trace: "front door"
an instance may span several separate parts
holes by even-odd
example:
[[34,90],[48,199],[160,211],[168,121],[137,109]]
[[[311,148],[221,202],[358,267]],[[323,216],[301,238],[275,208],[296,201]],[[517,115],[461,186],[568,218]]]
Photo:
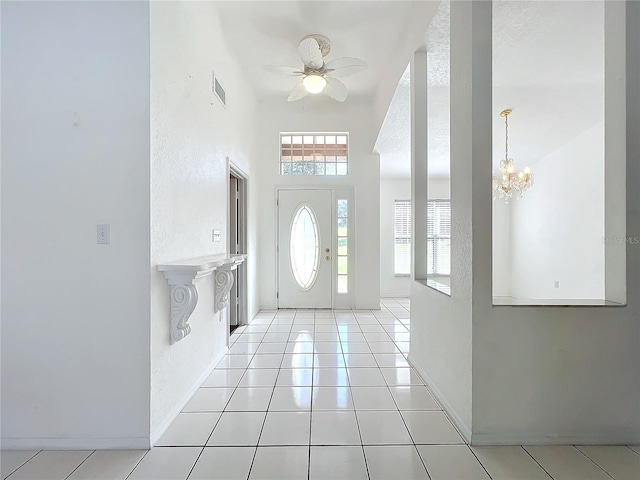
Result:
[[278,190],[278,308],[332,308],[332,255],[331,251],[332,241],[332,190]]

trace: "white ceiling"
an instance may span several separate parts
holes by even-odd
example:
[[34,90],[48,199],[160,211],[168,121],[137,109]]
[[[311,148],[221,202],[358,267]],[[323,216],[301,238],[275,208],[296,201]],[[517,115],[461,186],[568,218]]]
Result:
[[236,54],[241,66],[245,70],[258,97],[277,95],[286,101],[286,97],[300,78],[276,75],[262,70],[263,65],[303,66],[296,50],[298,43],[304,36],[315,33],[327,36],[331,42],[332,48],[325,61],[341,57],[355,57],[364,60],[369,66],[366,71],[344,78],[351,98],[372,96],[380,81],[380,76],[388,73],[385,68],[394,54],[396,40],[403,35],[403,30],[410,19],[414,2],[400,1],[231,1],[216,3],[221,13],[224,36],[229,48]]
[[[549,2],[550,1],[499,1],[494,3],[493,47],[494,165],[504,154],[504,121],[498,113],[505,108],[514,109],[509,121],[510,153],[519,169],[531,165],[579,134],[602,120],[603,112],[604,13],[602,1]],[[425,36],[425,43],[429,56],[429,140],[430,176],[448,176],[448,145],[448,80],[449,60],[448,4],[443,3]],[[410,97],[409,74],[408,70],[398,85],[376,144],[376,149],[381,155],[381,173],[383,177],[402,178],[410,176],[411,141],[410,136]]]

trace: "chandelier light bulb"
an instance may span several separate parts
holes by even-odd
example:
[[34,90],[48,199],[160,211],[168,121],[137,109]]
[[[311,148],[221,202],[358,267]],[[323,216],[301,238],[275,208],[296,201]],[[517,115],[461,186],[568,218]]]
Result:
[[524,173],[528,175],[532,172],[531,171],[530,167],[527,166],[524,170]]
[[513,165],[511,163],[507,168],[507,172],[511,174],[512,173],[514,173],[514,169],[515,170]]
[[322,76],[318,74],[310,74],[305,76],[303,80],[303,84],[308,93],[317,94],[323,91],[327,83],[326,79]]

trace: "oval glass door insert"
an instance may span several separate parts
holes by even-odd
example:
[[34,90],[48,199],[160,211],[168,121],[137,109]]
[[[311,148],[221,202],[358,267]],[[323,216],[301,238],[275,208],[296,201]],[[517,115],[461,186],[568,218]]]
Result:
[[290,244],[290,259],[292,272],[297,285],[303,290],[307,290],[311,288],[316,278],[317,274],[320,254],[319,235],[316,217],[310,207],[305,204],[301,204],[295,214],[291,225]]

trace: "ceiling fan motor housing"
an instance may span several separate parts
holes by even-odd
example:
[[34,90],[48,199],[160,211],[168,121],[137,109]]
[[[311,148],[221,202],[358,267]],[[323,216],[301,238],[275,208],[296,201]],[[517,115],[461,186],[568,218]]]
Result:
[[316,40],[319,46],[322,57],[326,57],[330,52],[331,48],[331,44],[329,40],[326,36],[318,34],[312,34],[304,37],[301,41],[306,40],[304,39],[312,38]]

